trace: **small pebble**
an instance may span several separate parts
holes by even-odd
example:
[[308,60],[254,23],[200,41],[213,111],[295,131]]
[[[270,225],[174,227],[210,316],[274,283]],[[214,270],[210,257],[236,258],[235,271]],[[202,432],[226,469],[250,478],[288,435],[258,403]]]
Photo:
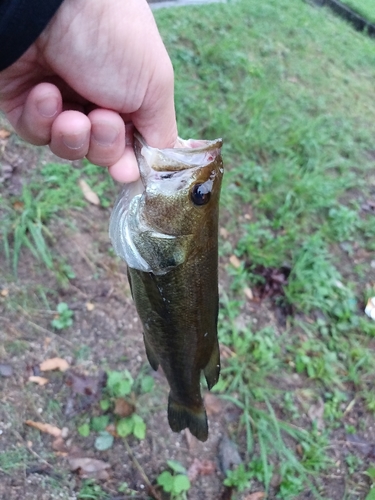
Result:
[[61,431],[61,436],[64,440],[65,439],[68,437],[69,433],[69,429],[67,427],[63,427]]
[[4,364],[0,363],[0,376],[5,377],[11,377],[13,374],[13,369],[11,365],[9,364]]

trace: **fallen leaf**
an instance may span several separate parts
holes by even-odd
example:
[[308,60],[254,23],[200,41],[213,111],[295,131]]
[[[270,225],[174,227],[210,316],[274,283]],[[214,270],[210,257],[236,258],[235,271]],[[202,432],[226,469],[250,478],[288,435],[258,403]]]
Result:
[[83,457],[85,453],[78,445],[72,444],[68,446],[71,446],[69,453],[69,457],[70,459]]
[[35,428],[42,432],[47,433],[57,438],[61,436],[61,431],[62,430],[57,427],[47,423],[39,422],[35,422],[30,420],[26,420],[25,423],[27,425]]
[[214,395],[210,393],[206,393],[204,396],[204,405],[206,409],[206,412],[208,416],[219,414],[223,411],[223,403],[221,399]]
[[68,460],[71,471],[75,471],[82,468],[86,472],[95,472],[103,470],[109,469],[111,465],[101,460],[91,458],[87,457],[69,457]]
[[104,384],[104,373],[100,373],[99,375],[95,376],[91,375],[87,375],[70,371],[67,376],[67,383],[71,388],[73,393],[78,394],[89,396],[95,396],[100,394],[100,391]]
[[0,139],[4,139],[8,138],[11,134],[11,132],[5,129],[0,129]]
[[229,259],[229,261],[233,267],[237,268],[241,267],[241,262],[236,255],[232,254]]
[[61,436],[64,440],[65,439],[68,437],[69,433],[69,429],[67,427],[63,427],[61,431]]
[[375,443],[367,441],[369,440],[356,434],[349,434],[345,437],[350,446],[355,447],[357,450],[368,458],[375,459]]
[[41,386],[43,386],[47,384],[49,380],[46,378],[38,376],[31,376],[27,379],[31,382],[33,382]]
[[227,346],[223,344],[220,344],[219,347],[220,353],[220,357],[224,359],[226,359],[237,356],[235,355],[237,354],[233,351]]
[[356,401],[356,399],[352,399],[354,400],[351,400],[344,412],[343,415],[344,416],[348,415],[351,412],[355,405]]
[[118,433],[117,432],[115,424],[111,423],[113,424],[109,424],[106,428],[106,431],[111,434],[111,435],[115,437],[119,437]]
[[63,438],[60,436],[61,437],[57,437],[52,443],[52,446],[53,450],[59,452],[59,454],[62,454],[62,456],[67,455],[69,451]]
[[260,492],[255,492],[246,496],[244,499],[245,500],[263,500],[265,497],[265,492],[258,491]]
[[298,400],[304,408],[304,411],[307,411],[307,405],[309,406],[316,400],[316,396],[315,392],[311,389],[307,388],[303,389],[298,389],[295,393],[296,396]]
[[244,293],[247,298],[252,301],[254,298],[254,296],[252,291],[249,287],[245,287],[247,288],[244,288]]
[[20,201],[15,201],[13,204],[13,208],[18,211],[22,211],[24,207],[24,203]]
[[44,341],[44,349],[47,349],[50,344],[52,340],[50,337],[46,337]]
[[66,402],[64,414],[68,417],[72,417],[74,415],[88,410],[91,406],[97,402],[101,395],[102,388],[105,386],[107,374],[102,370],[98,375],[87,375],[83,373],[79,373],[69,370],[66,376],[66,383],[71,389],[71,393]]
[[0,376],[5,377],[11,377],[13,374],[13,369],[11,365],[10,364],[6,364],[0,363]]
[[109,478],[109,475],[106,469],[110,469],[110,464],[103,461],[91,458],[68,457],[69,466],[71,471],[79,473],[82,478],[87,478],[100,479],[104,480]]
[[89,302],[88,303],[87,301],[86,306],[87,311],[91,312],[92,311],[94,310],[95,306],[93,303]]
[[51,358],[42,362],[40,365],[40,370],[43,371],[48,371],[57,370],[64,371],[68,370],[69,366],[69,363],[64,359],[56,357],[57,358]]
[[282,478],[280,474],[276,473],[275,472],[272,476],[270,483],[270,484],[273,488],[278,489],[280,486],[282,482]]
[[3,297],[7,297],[9,293],[9,290],[5,288],[0,291],[0,295]]
[[375,201],[370,199],[369,200],[365,200],[367,201],[361,206],[362,210],[370,212],[375,213]]
[[122,398],[117,398],[115,401],[114,415],[115,414],[121,417],[127,417],[133,414],[135,410],[135,406],[124,399]]
[[216,470],[216,466],[212,461],[208,460],[202,460],[202,461],[197,458],[195,458],[193,462],[189,468],[187,472],[188,477],[191,482],[195,481],[199,475],[209,475],[213,474]]
[[320,398],[319,397],[316,403],[311,405],[307,412],[308,417],[310,418],[311,422],[316,423],[316,426],[318,430],[322,430],[324,427],[324,401]]
[[88,202],[92,204],[97,206],[100,205],[100,200],[98,196],[87,183],[85,180],[81,179],[79,181],[79,187],[80,187],[84,197]]
[[285,296],[285,292],[284,288],[288,283],[288,277],[292,269],[285,265],[279,268],[273,267],[266,267],[262,265],[257,265],[251,269],[254,275],[262,278],[259,282],[259,284],[254,287],[254,296],[260,300],[268,298],[274,298],[280,296]]
[[242,460],[240,456],[236,445],[228,436],[224,435],[219,444],[218,452],[218,456],[221,469],[224,475],[229,471],[234,469],[233,468],[241,464]]
[[229,235],[228,230],[226,228],[222,227],[220,227],[219,232],[220,236],[221,236],[225,239],[227,239]]

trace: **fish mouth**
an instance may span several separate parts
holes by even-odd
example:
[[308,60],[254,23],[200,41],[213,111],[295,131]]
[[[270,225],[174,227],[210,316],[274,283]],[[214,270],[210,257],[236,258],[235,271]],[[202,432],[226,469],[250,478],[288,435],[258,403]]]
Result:
[[150,173],[150,169],[159,172],[180,171],[198,167],[203,167],[215,161],[220,152],[223,142],[221,138],[212,141],[198,140],[193,139],[185,140],[178,138],[177,143],[178,147],[172,148],[159,149],[149,146],[141,135],[137,131],[134,134],[134,146],[137,156],[143,157],[144,161],[139,162],[141,174],[146,175]]

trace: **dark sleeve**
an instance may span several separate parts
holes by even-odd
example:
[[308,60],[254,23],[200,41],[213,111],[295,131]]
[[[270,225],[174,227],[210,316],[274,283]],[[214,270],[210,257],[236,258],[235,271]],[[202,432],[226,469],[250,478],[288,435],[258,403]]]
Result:
[[38,37],[56,12],[63,0],[0,0],[0,71],[8,67],[20,57]]

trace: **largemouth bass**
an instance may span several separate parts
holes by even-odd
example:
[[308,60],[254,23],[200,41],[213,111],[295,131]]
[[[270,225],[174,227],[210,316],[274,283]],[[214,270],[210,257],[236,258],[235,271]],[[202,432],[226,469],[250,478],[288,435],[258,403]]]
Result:
[[223,169],[221,154],[222,139],[211,141],[180,141],[181,148],[159,150],[148,146],[140,136],[136,134],[134,146],[142,181],[125,186],[112,211],[110,223],[110,237],[116,253],[127,262],[131,292],[143,326],[144,341],[148,360],[154,371],[161,365],[170,386],[168,405],[168,419],[171,430],[178,432],[187,427],[201,442],[208,438],[207,418],[200,390],[200,377],[203,370],[209,390],[217,383],[220,370],[219,347],[217,337],[218,295],[218,220],[219,200]]

